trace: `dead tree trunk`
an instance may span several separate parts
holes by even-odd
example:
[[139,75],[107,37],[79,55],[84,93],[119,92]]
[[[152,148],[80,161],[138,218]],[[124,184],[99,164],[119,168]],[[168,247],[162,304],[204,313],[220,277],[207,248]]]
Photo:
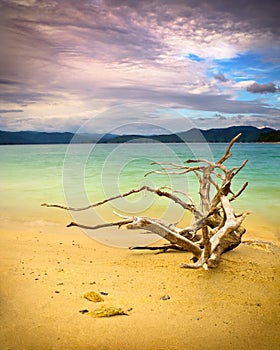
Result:
[[[231,189],[231,181],[246,164],[247,159],[238,167],[229,169],[223,164],[231,155],[232,145],[240,138],[241,134],[237,134],[228,145],[223,156],[217,162],[211,162],[205,159],[186,160],[185,165],[170,163],[153,163],[161,166],[161,169],[148,172],[145,176],[153,173],[160,174],[179,174],[194,173],[198,179],[199,185],[200,206],[198,207],[188,193],[165,186],[157,189],[145,186],[127,192],[81,208],[68,207],[43,203],[42,206],[62,208],[67,210],[78,211],[96,207],[110,201],[132,195],[142,191],[149,191],[159,196],[168,198],[188,211],[194,216],[190,226],[181,228],[158,219],[135,216],[131,217],[118,214],[122,219],[117,221],[94,226],[87,226],[73,222],[67,226],[76,226],[94,230],[102,227],[117,226],[124,226],[128,229],[142,229],[156,234],[166,239],[170,244],[159,247],[134,247],[130,249],[143,249],[160,250],[175,249],[193,253],[193,262],[181,265],[181,267],[192,268],[204,267],[206,269],[216,267],[219,263],[222,254],[237,247],[241,243],[241,239],[246,230],[241,224],[249,212],[237,215],[230,204],[247,188],[247,181],[238,192],[234,194]],[[215,194],[210,196],[213,188]]]

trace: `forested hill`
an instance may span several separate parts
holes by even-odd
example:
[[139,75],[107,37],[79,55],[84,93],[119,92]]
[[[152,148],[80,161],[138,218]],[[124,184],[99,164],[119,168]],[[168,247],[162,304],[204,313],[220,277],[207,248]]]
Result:
[[269,128],[258,129],[258,128],[250,126],[233,126],[233,127],[217,129],[202,130],[198,129],[193,129],[175,134],[157,135],[116,135],[108,134],[104,135],[96,134],[75,134],[68,132],[61,133],[57,132],[46,132],[24,131],[14,132],[4,131],[0,131],[0,145],[27,144],[67,144],[71,142],[78,143],[112,143],[135,142],[140,142],[144,143],[151,142],[177,143],[188,142],[228,142],[236,135],[241,132],[242,136],[240,142],[279,142],[279,131]]
[[198,129],[192,129],[188,131],[182,132],[176,134],[156,135],[147,136],[141,135],[124,135],[118,136],[107,141],[109,143],[121,143],[130,141],[131,142],[150,142],[157,141],[167,143],[198,142],[208,142],[212,143],[217,142],[228,142],[235,136],[239,133],[243,133],[239,141],[240,142],[258,142],[261,135],[263,135],[277,131],[270,128],[265,128],[259,129],[255,127],[249,126],[233,126],[233,127],[217,129],[202,130]]
[[110,137],[114,137],[117,135],[110,135],[88,134],[76,134],[69,132],[48,132],[26,131],[20,131],[16,132],[2,131],[0,129],[0,145],[25,144],[69,144],[70,142],[79,143],[95,143],[99,141],[102,136],[105,143]]
[[275,131],[264,134],[261,134],[258,140],[260,142],[280,142],[280,130]]

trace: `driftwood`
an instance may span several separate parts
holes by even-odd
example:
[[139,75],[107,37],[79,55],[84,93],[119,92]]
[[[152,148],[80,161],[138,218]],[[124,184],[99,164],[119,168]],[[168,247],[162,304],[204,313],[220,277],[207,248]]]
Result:
[[[229,169],[223,164],[231,155],[231,149],[234,143],[240,138],[241,134],[237,134],[228,145],[223,156],[216,163],[203,159],[188,160],[182,165],[171,163],[152,163],[160,166],[160,169],[148,172],[145,176],[152,174],[181,174],[194,173],[198,179],[200,202],[198,207],[189,194],[182,191],[165,186],[157,189],[148,186],[144,186],[84,207],[77,208],[45,203],[41,206],[54,207],[75,211],[79,211],[96,207],[108,202],[144,191],[148,191],[160,197],[166,197],[192,214],[193,218],[190,226],[179,228],[175,225],[158,219],[141,216],[126,216],[117,214],[122,220],[94,226],[88,226],[72,222],[67,227],[75,226],[95,230],[103,227],[116,226],[124,226],[128,229],[141,229],[158,235],[171,243],[158,247],[133,247],[129,249],[142,249],[157,250],[164,252],[169,249],[191,252],[193,256],[193,262],[181,265],[186,268],[197,268],[202,267],[206,269],[216,267],[219,263],[222,254],[237,247],[241,242],[242,236],[246,231],[242,224],[248,212],[236,215],[230,203],[241,195],[249,183],[247,181],[236,194],[231,191],[231,184],[232,180],[246,164],[247,159],[238,167]],[[214,188],[214,195],[210,195]]]

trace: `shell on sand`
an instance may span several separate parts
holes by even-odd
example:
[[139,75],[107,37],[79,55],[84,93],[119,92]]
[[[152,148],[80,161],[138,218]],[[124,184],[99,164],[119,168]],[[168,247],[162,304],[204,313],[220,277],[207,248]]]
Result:
[[87,313],[87,314],[94,318],[109,317],[119,315],[128,315],[121,308],[111,307],[102,307]]
[[83,297],[88,300],[94,302],[103,302],[104,300],[99,294],[93,291],[89,292],[87,292]]

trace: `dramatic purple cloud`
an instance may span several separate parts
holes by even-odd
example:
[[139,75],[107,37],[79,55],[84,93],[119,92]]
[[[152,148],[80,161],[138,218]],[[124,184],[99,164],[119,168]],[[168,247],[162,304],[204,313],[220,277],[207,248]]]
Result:
[[[220,126],[220,121],[213,117],[214,113],[228,114],[227,122],[236,123],[236,115],[247,115],[246,123],[258,125],[258,116],[267,120],[267,125],[276,125],[272,120],[280,114],[277,94],[263,94],[267,92],[276,92],[279,79],[279,64],[280,30],[279,21],[280,1],[240,0],[235,1],[177,0],[83,0],[0,0],[0,41],[1,45],[0,66],[0,129],[65,130],[76,130],[83,121],[99,114],[119,104],[141,103],[149,104],[154,111],[170,108],[183,110],[186,117],[193,118],[193,113],[200,113],[201,118],[208,120],[208,127]],[[226,65],[240,57],[252,57],[258,55],[261,67],[251,60],[228,70]],[[95,126],[100,130],[114,124],[114,117],[105,115],[102,122]],[[179,131],[181,118],[174,116],[167,120],[174,130],[177,121]],[[254,99],[256,92],[263,93],[262,99]],[[157,117],[166,127],[167,119]],[[121,120],[119,116],[115,121],[116,126]]]
[[247,91],[253,93],[263,93],[261,94],[268,93],[274,93],[278,91],[279,90],[274,83],[266,83],[262,84],[254,83],[253,84],[247,87]]
[[213,77],[216,79],[222,82],[226,82],[229,80],[227,79],[226,79],[225,75],[222,73],[218,73],[220,74],[217,74]]
[[24,111],[21,109],[14,109],[8,110],[0,109],[0,114],[11,113],[20,113]]

